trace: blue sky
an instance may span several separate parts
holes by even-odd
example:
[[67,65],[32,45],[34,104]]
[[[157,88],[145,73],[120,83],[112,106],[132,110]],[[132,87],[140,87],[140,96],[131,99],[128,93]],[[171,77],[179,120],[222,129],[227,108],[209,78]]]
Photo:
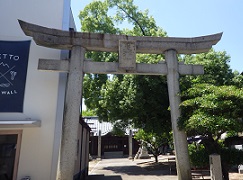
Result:
[[[153,16],[158,26],[162,27],[170,37],[195,37],[223,32],[222,40],[213,48],[218,51],[226,51],[231,57],[230,67],[233,69],[243,73],[243,60],[242,56],[243,50],[243,0],[205,0],[201,1],[197,0],[175,0],[171,1],[159,0],[134,0],[134,4],[138,6],[140,10],[149,9],[149,15]],[[79,12],[89,3],[93,0],[72,0],[71,5],[77,28],[79,32],[81,25],[78,16]]]

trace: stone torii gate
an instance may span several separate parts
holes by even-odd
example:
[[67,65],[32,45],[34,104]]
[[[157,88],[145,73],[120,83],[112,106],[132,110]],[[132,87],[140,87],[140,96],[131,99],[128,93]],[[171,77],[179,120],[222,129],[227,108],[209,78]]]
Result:
[[[58,168],[57,179],[64,180],[68,180],[73,179],[77,145],[77,137],[82,91],[83,77],[84,73],[102,74],[128,74],[151,75],[167,75],[167,80],[171,113],[171,117],[176,156],[177,174],[179,180],[188,180],[192,179],[187,146],[187,138],[185,132],[177,128],[177,122],[180,115],[180,111],[179,106],[180,102],[179,91],[179,74],[186,75],[198,75],[204,73],[202,65],[187,65],[178,62],[176,54],[192,54],[206,52],[221,39],[222,33],[206,36],[191,38],[155,37],[141,37],[121,35],[90,33],[71,32],[48,28],[24,22],[19,20],[20,25],[22,29],[27,36],[32,36],[37,45],[59,49],[67,49],[71,50],[71,60],[40,59],[38,69],[63,72],[69,73],[66,91],[61,145]],[[85,59],[85,50],[92,51],[119,52],[119,62],[95,62]],[[165,54],[165,61],[157,64],[150,64],[136,63],[136,53],[153,54]]]

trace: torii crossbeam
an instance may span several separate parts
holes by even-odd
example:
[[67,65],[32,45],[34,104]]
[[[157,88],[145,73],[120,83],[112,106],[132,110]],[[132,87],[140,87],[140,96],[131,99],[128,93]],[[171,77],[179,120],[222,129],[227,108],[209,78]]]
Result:
[[[184,131],[178,129],[177,122],[180,115],[179,104],[180,104],[179,89],[179,74],[190,74],[192,75],[203,74],[203,66],[199,65],[187,65],[178,62],[176,54],[192,54],[206,52],[221,39],[222,33],[206,36],[191,38],[157,37],[145,37],[106,34],[92,33],[71,32],[48,28],[24,22],[19,20],[20,25],[26,35],[31,36],[38,45],[58,49],[71,49],[71,60],[62,60],[40,59],[38,67],[39,70],[49,70],[69,73],[65,101],[62,135],[62,140],[60,152],[59,168],[58,170],[57,179],[68,180],[73,178],[75,157],[76,157],[78,126],[80,113],[79,110],[82,93],[83,73],[111,74],[129,74],[152,75],[167,75],[167,80],[168,86],[172,125],[176,154],[177,174],[179,180],[192,180],[189,160],[186,135]],[[119,52],[119,62],[92,62],[94,61],[84,59],[85,51],[94,51]],[[136,63],[136,53],[153,54],[165,54],[165,61],[157,64],[142,64]]]

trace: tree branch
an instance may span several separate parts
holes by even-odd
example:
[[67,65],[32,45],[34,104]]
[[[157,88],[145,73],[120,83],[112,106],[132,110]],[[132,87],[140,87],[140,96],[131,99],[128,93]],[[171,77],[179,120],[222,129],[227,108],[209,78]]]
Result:
[[128,13],[127,11],[117,4],[116,4],[118,8],[120,8],[126,15],[126,17],[132,19],[139,27],[142,32],[142,33],[145,37],[146,35],[144,30],[140,24],[137,20],[137,19],[134,18],[134,17],[129,14]]

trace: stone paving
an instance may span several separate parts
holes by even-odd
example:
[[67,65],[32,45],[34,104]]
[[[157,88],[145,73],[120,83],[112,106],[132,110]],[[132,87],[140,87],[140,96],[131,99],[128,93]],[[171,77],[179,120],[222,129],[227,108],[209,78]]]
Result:
[[117,159],[103,159],[100,161],[94,161],[90,162],[89,173],[88,180],[132,180],[136,179],[143,180],[177,180],[177,176],[170,173],[169,167],[169,165],[167,170],[157,170],[149,171],[142,167],[141,165],[149,161],[153,161],[152,159],[134,160],[130,160],[126,158],[121,158]]
[[[103,159],[99,161],[94,160],[89,162],[89,175],[87,180],[137,180],[135,179],[144,180],[177,180],[176,171],[174,166],[172,161],[172,166],[168,165],[163,168],[155,168],[151,169],[151,163],[155,162],[153,158],[149,159],[140,159],[130,160],[127,158],[116,158],[112,159]],[[230,180],[243,180],[243,175],[236,172],[232,173],[231,171],[230,176]],[[196,176],[192,179],[210,179],[210,175],[201,176],[201,174],[198,170],[198,172],[193,174],[199,174]],[[159,162],[163,162],[168,163],[168,158],[174,158],[171,156],[159,156]]]

